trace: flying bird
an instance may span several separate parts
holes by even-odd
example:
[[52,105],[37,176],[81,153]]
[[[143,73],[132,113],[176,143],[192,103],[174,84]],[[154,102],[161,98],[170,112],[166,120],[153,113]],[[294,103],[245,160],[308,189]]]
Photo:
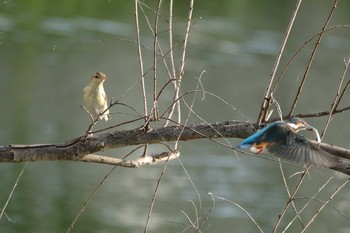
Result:
[[[265,151],[271,154],[290,161],[303,163],[307,165],[311,164],[322,167],[335,167],[339,162],[339,158],[325,151],[318,147],[317,143],[314,142],[297,133],[299,130],[312,130],[318,132],[315,128],[309,125],[303,118],[293,117],[286,121],[278,121],[270,124],[261,130],[250,136],[241,142],[237,147],[237,149],[248,149],[257,154]],[[319,140],[318,133],[317,136]]]

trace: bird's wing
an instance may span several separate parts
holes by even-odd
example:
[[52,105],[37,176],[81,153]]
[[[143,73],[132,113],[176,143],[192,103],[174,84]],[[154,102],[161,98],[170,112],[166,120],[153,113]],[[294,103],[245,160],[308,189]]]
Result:
[[326,167],[331,167],[335,166],[339,162],[339,158],[321,149],[313,142],[300,135],[291,132],[291,137],[289,137],[289,140],[279,140],[274,142],[270,142],[267,148],[268,152],[283,159],[284,159],[296,162],[300,162],[306,164],[312,164],[317,166]]

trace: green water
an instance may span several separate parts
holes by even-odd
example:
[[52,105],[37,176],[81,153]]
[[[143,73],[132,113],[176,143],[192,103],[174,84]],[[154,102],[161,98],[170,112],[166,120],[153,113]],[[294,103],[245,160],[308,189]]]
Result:
[[[136,82],[140,77],[135,31],[133,1],[28,1],[3,2],[0,6],[0,124],[0,145],[62,142],[84,133],[89,123],[89,118],[81,108],[83,89],[94,72],[101,71],[107,73],[106,90],[110,98],[118,99],[142,112],[140,85]],[[251,120],[256,119],[277,52],[294,6],[294,2],[268,1],[226,1],[196,1],[188,47],[183,90],[193,90],[196,85],[196,78],[205,69],[202,81],[205,90],[216,94],[226,100]],[[241,155],[236,157],[233,151],[207,140],[181,142],[181,161],[187,172],[176,159],[169,163],[158,193],[149,227],[149,232],[182,232],[189,222],[183,211],[195,222],[195,205],[202,220],[214,205],[210,193],[237,203],[250,213],[264,231],[271,232],[277,217],[288,199],[278,164],[267,160]],[[84,203],[112,167],[105,165],[71,162],[37,162],[27,166],[5,211],[14,223],[3,217],[0,222],[0,232],[65,232]],[[117,168],[99,190],[76,224],[72,232],[143,232],[153,194],[164,163],[135,170]],[[344,69],[344,60],[350,53],[350,29],[341,29],[325,34],[295,113],[311,113],[329,110]],[[282,59],[283,65],[305,41],[320,31],[333,2],[305,1],[302,5]],[[215,199],[215,204],[202,228],[203,232],[259,232],[245,213],[232,203]],[[313,45],[308,45],[290,66],[275,95],[284,112],[288,112],[302,77]],[[243,120],[241,116],[217,99],[207,95],[203,101],[198,97],[194,110],[209,123],[232,119]],[[316,220],[308,232],[348,232],[350,222],[329,205]],[[349,148],[350,127],[348,123],[349,112],[335,116],[323,141]],[[4,205],[24,164],[0,164],[0,209]],[[174,9],[174,37],[176,65],[180,64],[180,49],[186,21],[188,2],[176,2]],[[318,168],[321,174],[310,173],[297,197],[311,197],[333,172]],[[349,3],[340,1],[331,22],[331,26],[350,23]],[[128,109],[120,107],[111,110],[112,121],[98,123],[98,129],[130,119]],[[330,204],[350,216],[350,208],[347,197],[349,188],[347,185]],[[316,198],[326,200],[347,177],[338,174]],[[141,18],[142,45],[151,49],[153,40],[145,19]],[[314,201],[301,215],[306,223],[321,205]],[[145,70],[152,68],[152,52],[144,48]],[[122,157],[129,148],[104,152],[100,154]],[[326,118],[309,119],[313,126],[323,128]],[[164,110],[173,95],[165,92],[160,107]],[[288,211],[279,229],[283,229],[294,215],[293,211]],[[300,232],[300,224],[296,221],[287,232]],[[301,169],[286,166],[288,176]],[[299,177],[288,179],[292,190]],[[140,127],[142,121],[123,127],[128,128]],[[349,106],[348,93],[340,106]],[[192,115],[189,123],[201,123],[199,119]],[[164,2],[163,15],[167,17],[168,2]],[[147,15],[153,20],[153,11],[145,7]],[[167,23],[161,20],[159,28],[166,30]],[[298,210],[308,200],[297,201]],[[160,81],[167,73],[160,67]],[[151,87],[152,76],[148,74],[147,87]],[[233,146],[240,140],[228,139]],[[148,2],[152,8],[156,8],[156,2]],[[166,44],[165,40],[160,34],[160,42]],[[158,151],[160,147],[152,147],[152,151]]]

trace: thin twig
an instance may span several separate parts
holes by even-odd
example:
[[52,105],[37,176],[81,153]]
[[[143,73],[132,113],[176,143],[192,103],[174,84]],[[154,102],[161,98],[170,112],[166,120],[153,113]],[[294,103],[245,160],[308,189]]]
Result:
[[202,203],[200,194],[192,179],[187,171],[187,170],[181,161],[179,157],[178,160],[178,161],[180,164],[187,177],[195,191],[198,197],[199,205],[200,209],[202,207]]
[[[329,115],[330,112],[328,111],[324,111],[320,112],[310,113],[300,114],[296,114],[292,116],[304,118],[309,118],[320,117],[324,116]],[[338,109],[334,110],[333,114],[342,113],[346,111],[350,110],[350,106],[347,106],[341,109]],[[287,116],[282,117],[285,119],[286,119],[289,117]]]
[[85,210],[88,205],[91,201],[94,196],[95,196],[97,192],[100,188],[105,182],[107,179],[117,167],[118,166],[114,166],[105,176],[93,191],[88,198],[84,203],[83,205],[75,217],[72,222],[69,226],[66,232],[67,233],[69,233],[74,227],[76,223],[82,214]]
[[215,199],[213,194],[211,193],[207,193],[211,196],[212,200],[212,205],[207,212],[203,219],[199,225],[197,230],[195,231],[197,232],[201,232],[201,230],[200,230],[203,226],[204,224],[207,220],[209,218],[210,214],[213,210],[215,206]]
[[[339,104],[348,88],[350,84],[350,80],[348,80],[344,88],[343,89],[338,101],[336,104],[335,109],[337,109]],[[348,58],[348,61],[350,61],[350,55]],[[344,58],[345,62],[346,62],[346,61]],[[349,66],[349,64],[346,65]]]
[[[7,216],[5,212],[6,208],[10,201],[17,186],[19,182],[19,181],[23,174],[28,164],[28,162],[26,162],[18,176],[16,180],[8,197],[2,209],[1,208],[0,219],[1,220],[3,215]],[[9,220],[11,219],[9,218],[8,218]]]
[[272,84],[273,84],[276,72],[280,62],[286,43],[288,39],[295,20],[301,4],[302,0],[298,0],[297,2],[290,21],[289,23],[283,39],[277,56],[274,64],[269,82],[267,89],[266,89],[264,98],[260,111],[258,118],[257,124],[259,125],[264,121],[269,107],[270,101]]
[[[288,116],[290,116],[292,115],[294,111],[302,90],[307,77],[309,72],[315,56],[321,41],[323,37],[323,33],[321,33],[318,37],[318,38],[315,45],[313,49],[310,57],[308,61],[307,66],[304,73],[302,80],[298,88],[297,93],[294,99],[289,113]],[[332,8],[325,22],[323,28],[322,26],[322,31],[324,31],[329,23],[331,18],[332,17],[337,4],[338,0],[335,0]]]
[[139,121],[144,119],[144,117],[141,117],[127,121],[125,121],[119,124],[116,124],[112,126],[104,128],[100,130],[92,131],[91,133],[93,134],[103,132],[110,129],[117,128],[123,125],[125,125]]
[[[190,0],[187,22],[185,34],[183,41],[183,46],[182,50],[181,63],[179,70],[178,85],[178,87],[176,91],[178,96],[180,89],[181,82],[184,75],[185,69],[184,71],[185,66],[185,62],[187,47],[189,35],[190,30],[192,22],[192,17],[194,6],[194,0]],[[181,115],[179,103],[178,105],[178,122],[181,122]]]
[[334,192],[324,204],[316,211],[314,215],[306,225],[301,232],[302,233],[304,233],[311,224],[311,222],[312,224],[317,216],[318,216],[325,206],[329,205],[328,204],[342,188],[344,188],[346,184],[350,181],[350,179],[347,179],[340,187],[336,188],[336,190]]
[[160,187],[161,182],[165,174],[166,169],[169,161],[169,157],[167,161],[166,161],[161,173],[158,179],[156,187],[152,197],[151,203],[150,205],[144,230],[144,233],[146,233],[148,232],[148,228],[150,221],[153,210],[153,209],[158,191]]
[[192,221],[190,217],[186,212],[181,210],[180,212],[184,214],[187,219],[189,223],[190,224],[185,224],[189,227],[193,227],[191,228],[197,229],[198,227],[199,217],[197,208],[193,201],[189,200],[189,203],[190,201],[192,205],[195,213],[195,221]]
[[[291,197],[291,195],[290,190],[287,183],[283,168],[282,163],[279,163],[280,171],[283,179],[284,185],[286,189],[288,196],[289,200]],[[302,226],[304,227],[304,224],[300,216],[300,213],[296,208],[294,201],[292,201],[292,206],[297,218],[298,218],[299,221]]]
[[[187,124],[190,118],[191,112],[192,114],[194,104],[196,99],[197,93],[198,92],[195,92],[193,97],[191,105],[189,107],[189,111],[187,115],[186,120],[185,119],[184,125],[188,125]],[[205,71],[202,71],[202,72],[199,77],[198,80],[200,80]],[[178,145],[178,140],[176,140],[175,145],[175,149],[177,149]],[[198,86],[200,81],[198,81],[195,90],[197,90]],[[178,138],[180,138],[183,132],[183,131],[180,133]]]
[[153,120],[158,120],[158,114],[157,95],[157,49],[159,45],[158,42],[158,23],[162,0],[159,0],[158,3],[155,17],[154,28],[154,33],[153,40],[154,38],[153,49],[154,47],[153,56],[153,101],[153,112],[152,116]]
[[329,114],[326,122],[322,133],[321,134],[321,140],[322,140],[325,134],[331,119],[335,109],[340,101],[339,94],[340,96],[341,88],[343,83],[350,63],[350,56],[346,61],[344,58],[344,71],[339,84],[338,89],[335,96],[333,103],[332,101],[331,109],[329,112]]
[[[174,101],[178,99],[179,92],[177,91],[180,87],[177,79],[176,78],[176,72],[174,59],[174,55],[173,48],[174,50],[173,43],[173,0],[170,0],[169,13],[169,48],[170,52],[171,72],[171,78],[174,89],[174,95],[173,99]],[[171,119],[176,107],[180,107],[178,102],[174,102],[169,110],[168,115],[168,119]],[[166,127],[171,122],[168,120],[166,120],[163,126]]]
[[295,196],[298,190],[299,190],[302,183],[310,167],[311,166],[307,166],[307,168],[303,173],[300,178],[297,184],[292,193],[288,199],[288,201],[281,212],[278,216],[278,218],[276,222],[272,231],[272,233],[276,233],[279,226],[281,222],[281,221],[286,213],[288,208]]
[[[92,199],[97,193],[97,192],[107,179],[118,166],[116,164],[105,176],[93,191],[88,198],[84,203],[82,207],[77,214],[70,225],[69,226],[66,232],[67,233],[69,233],[74,227],[76,223],[82,214],[85,210],[88,205],[92,200]],[[126,158],[139,149],[143,147],[144,146],[140,146],[132,150],[127,154],[122,158],[124,159]]]
[[335,110],[334,113],[338,107],[339,104],[342,99],[343,99],[344,95],[349,87],[350,83],[350,80],[348,80],[344,88],[343,89],[341,94],[340,95],[339,99],[336,104],[335,109]]
[[273,93],[272,91],[271,94],[271,98],[272,102],[275,106],[277,110],[278,115],[281,121],[283,121],[283,116],[282,111],[280,105],[276,99],[274,98]]
[[[158,107],[157,103],[162,90],[166,88],[169,83],[173,83],[175,91],[178,87],[177,83],[176,74],[174,63],[173,49],[172,40],[172,9],[173,4],[171,1],[170,6],[170,11],[169,28],[168,30],[170,31],[169,36],[170,45],[168,46],[170,47],[169,51],[165,54],[163,52],[160,44],[158,39],[157,39],[159,34],[158,29],[158,27],[159,9],[160,11],[159,4],[156,11],[154,11],[154,12],[156,16],[156,22],[157,26],[152,27],[150,22],[142,6],[143,5],[152,10],[151,8],[144,3],[141,3],[140,7],[142,12],[143,12],[144,16],[149,28],[153,35],[157,37],[154,41],[154,43],[153,56],[158,55],[156,51],[157,51],[157,47],[160,52],[161,57],[161,61],[162,61],[171,81],[167,81],[163,86],[158,94],[154,98],[154,102],[151,111],[156,117],[152,117],[156,120],[160,119],[159,118]],[[169,68],[167,63],[165,59],[168,53],[170,54],[171,66],[171,68]],[[156,65],[158,62],[154,56],[154,66],[151,68],[154,70],[156,69]],[[164,122],[164,126],[168,125],[168,121]],[[155,77],[156,73],[157,72],[153,72]],[[175,109],[175,107],[178,103],[177,102],[174,106]],[[158,93],[155,90],[154,93]],[[172,113],[171,114],[169,117],[171,117]],[[158,4],[160,3],[159,1]]]
[[211,194],[212,195],[216,198],[232,204],[234,205],[243,211],[250,219],[259,230],[262,233],[264,233],[260,226],[259,225],[256,221],[247,210],[242,207],[242,206],[237,203],[222,197],[221,197]]
[[291,63],[295,58],[301,52],[303,48],[307,45],[318,36],[323,33],[325,33],[333,30],[345,28],[350,28],[350,25],[336,25],[338,26],[333,26],[325,29],[312,36],[312,37],[305,41],[303,45],[301,45],[291,57],[285,65],[280,73],[276,82],[273,88],[272,87],[272,92],[276,92],[275,91],[283,76],[287,69]]
[[[186,54],[187,45],[188,43],[189,33],[192,23],[192,16],[193,12],[194,0],[191,0],[189,5],[189,9],[188,13],[187,22],[185,33],[183,41],[182,53],[181,58],[181,62],[179,70],[179,76],[176,80],[174,84],[175,92],[173,99],[174,99],[175,104],[170,110],[167,118],[171,119],[176,107],[177,111],[177,122],[181,122],[181,109],[180,102],[175,101],[176,100],[178,99],[180,92],[181,82],[184,75],[184,71]],[[166,125],[170,122],[166,121],[164,125]]]
[[311,201],[319,202],[320,203],[325,204],[329,207],[333,209],[340,214],[343,218],[349,222],[350,222],[350,218],[343,212],[340,210],[335,206],[330,204],[323,200],[315,198],[303,197],[298,197],[294,199],[297,200],[305,199],[309,200],[308,204]]
[[[136,38],[137,44],[137,49],[139,57],[139,61],[141,76],[141,84],[143,99],[144,108],[144,112],[145,116],[148,116],[147,104],[146,87],[145,89],[144,71],[142,54],[140,36],[139,17],[138,13],[139,1],[140,0],[135,0],[135,18],[136,28],[136,32],[137,40]],[[147,119],[144,120],[147,121]]]
[[176,79],[176,72],[174,59],[174,55],[173,34],[173,0],[170,0],[169,11],[169,48],[170,54],[171,72],[171,79],[175,81],[171,82],[174,84],[175,89],[176,89],[177,83],[175,79]]
[[[311,202],[326,186],[334,177],[333,176],[329,178],[328,179],[317,191],[309,200],[300,210],[298,214],[295,215],[295,216],[288,224],[282,232],[283,233],[285,233],[289,228],[298,216],[299,219],[300,217],[300,213],[302,213]],[[302,225],[303,229],[305,226],[303,223]],[[295,197],[294,200],[300,199]]]
[[[249,122],[252,127],[255,128],[255,127],[245,115],[238,110],[231,104],[221,97],[211,92],[210,92],[203,90],[189,90],[191,91],[187,91],[181,95],[173,102],[171,104],[160,116],[160,118],[164,118],[164,116],[173,105],[175,105],[175,103],[176,102],[179,101],[187,95],[192,94],[194,94],[200,91],[201,93],[202,91],[203,95],[208,95],[213,97],[219,100],[225,105],[226,105],[235,112],[237,113],[244,119],[248,122]],[[170,121],[170,119],[167,120]],[[350,110],[350,105],[349,108]],[[178,122],[177,124],[179,124]]]

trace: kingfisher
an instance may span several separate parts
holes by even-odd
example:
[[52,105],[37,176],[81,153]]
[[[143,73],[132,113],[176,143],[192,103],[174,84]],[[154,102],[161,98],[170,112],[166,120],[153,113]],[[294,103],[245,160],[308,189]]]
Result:
[[310,164],[322,167],[335,167],[339,162],[339,158],[323,150],[314,142],[297,133],[301,130],[310,130],[315,131],[319,142],[320,142],[317,129],[308,124],[303,118],[293,117],[286,121],[279,121],[271,123],[261,130],[250,136],[241,142],[237,147],[237,149],[248,149],[254,153],[258,154],[264,151],[281,158],[295,162],[303,163],[306,165],[310,165]]

